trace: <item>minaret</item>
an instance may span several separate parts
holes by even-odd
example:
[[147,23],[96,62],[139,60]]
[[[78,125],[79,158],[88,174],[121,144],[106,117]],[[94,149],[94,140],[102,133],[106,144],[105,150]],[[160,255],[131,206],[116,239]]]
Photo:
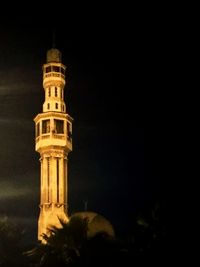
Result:
[[67,203],[68,195],[67,184],[68,172],[67,161],[68,153],[72,151],[72,123],[73,119],[66,113],[66,106],[64,101],[65,71],[66,67],[61,62],[61,54],[58,49],[52,48],[47,53],[47,63],[43,65],[43,86],[45,94],[45,100],[43,104],[43,112],[37,115],[34,120],[35,121],[36,141],[35,150],[40,153],[41,176],[40,191],[40,213],[38,223],[38,239],[42,241],[42,233],[48,234],[48,227],[52,225],[59,227],[61,226],[58,217],[67,221],[68,215],[68,201]]

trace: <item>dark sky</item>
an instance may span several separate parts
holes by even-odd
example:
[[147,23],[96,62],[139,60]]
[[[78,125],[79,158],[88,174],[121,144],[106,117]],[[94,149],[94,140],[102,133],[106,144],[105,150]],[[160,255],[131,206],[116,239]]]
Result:
[[39,155],[34,149],[34,125],[33,118],[42,111],[42,104],[44,100],[44,91],[42,85],[42,65],[46,60],[46,51],[51,48],[53,27],[56,29],[56,47],[62,52],[63,62],[67,67],[65,94],[65,100],[69,114],[74,118],[73,129],[73,151],[69,156],[69,213],[84,210],[84,201],[88,199],[88,209],[100,213],[112,222],[117,231],[122,231],[130,227],[134,214],[161,190],[162,170],[161,150],[162,150],[160,122],[161,118],[155,98],[160,96],[153,90],[159,86],[154,81],[155,73],[159,68],[155,66],[158,60],[149,63],[152,55],[149,55],[153,40],[142,26],[140,21],[122,23],[118,16],[108,16],[101,14],[101,20],[93,14],[92,18],[85,19],[76,17],[70,20],[66,14],[52,23],[47,19],[28,17],[13,18],[11,25],[6,21],[2,21],[0,31],[0,146],[0,216],[6,215],[25,226],[32,238],[36,238],[36,230],[39,211]]

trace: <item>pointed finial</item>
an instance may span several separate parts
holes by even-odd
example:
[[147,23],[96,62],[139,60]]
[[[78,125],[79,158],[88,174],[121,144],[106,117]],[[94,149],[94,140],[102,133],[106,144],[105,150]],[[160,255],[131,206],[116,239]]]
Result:
[[52,48],[55,48],[56,46],[56,30],[54,26],[52,36]]

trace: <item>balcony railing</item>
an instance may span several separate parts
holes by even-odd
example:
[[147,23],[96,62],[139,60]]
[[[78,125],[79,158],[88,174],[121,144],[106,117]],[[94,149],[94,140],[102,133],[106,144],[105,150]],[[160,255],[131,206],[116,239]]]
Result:
[[40,140],[49,139],[50,137],[54,139],[58,139],[65,140],[66,138],[67,137],[63,134],[57,134],[54,133],[50,134],[44,134],[37,137],[36,138],[36,142],[39,142]]
[[65,79],[65,75],[61,73],[53,72],[49,72],[51,73],[45,73],[43,76],[43,78],[56,77],[60,77],[64,79]]
[[56,139],[64,139],[62,140],[66,139],[65,135],[61,134],[53,134],[52,137]]

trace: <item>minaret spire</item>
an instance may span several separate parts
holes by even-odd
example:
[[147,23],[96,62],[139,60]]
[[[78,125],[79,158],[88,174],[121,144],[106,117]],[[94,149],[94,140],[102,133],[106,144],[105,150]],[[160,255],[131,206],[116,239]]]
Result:
[[36,127],[36,142],[35,149],[40,155],[41,174],[40,197],[40,214],[38,224],[38,239],[44,242],[42,238],[42,234],[48,234],[48,228],[52,225],[59,227],[61,227],[59,219],[60,218],[67,221],[68,209],[68,189],[67,185],[68,177],[68,168],[67,161],[68,155],[72,150],[72,123],[73,119],[66,112],[66,105],[64,99],[65,75],[66,66],[62,64],[61,53],[58,49],[53,48],[47,51],[47,61],[43,66],[43,86],[45,94],[45,100],[43,104],[43,112],[37,115],[34,120]]
[[56,31],[55,27],[53,27],[52,38],[52,48],[56,48]]

